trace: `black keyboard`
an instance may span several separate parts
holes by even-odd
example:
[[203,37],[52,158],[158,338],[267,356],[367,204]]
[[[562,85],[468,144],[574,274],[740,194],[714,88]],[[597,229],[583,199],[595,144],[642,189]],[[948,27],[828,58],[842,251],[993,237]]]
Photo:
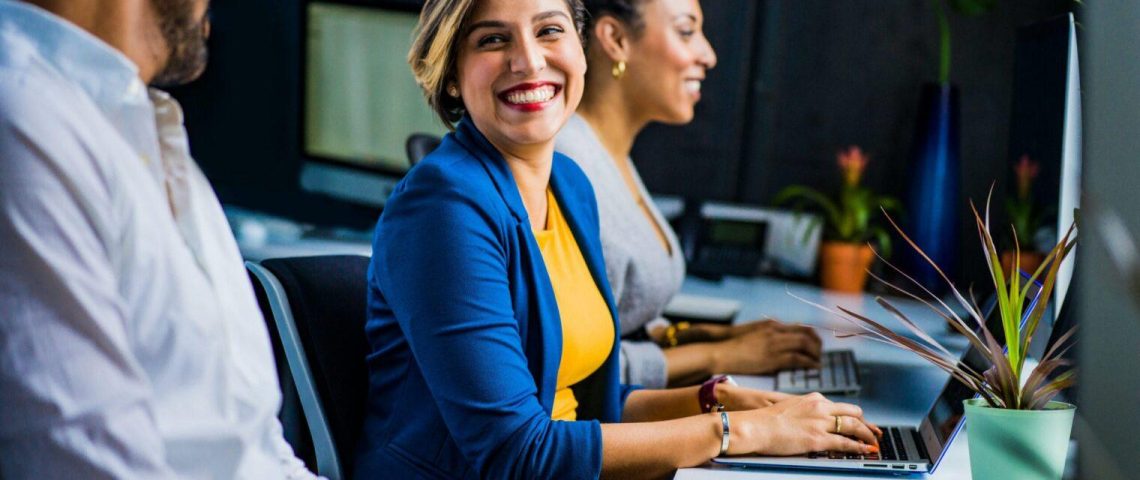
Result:
[[884,460],[890,460],[909,461],[910,459],[903,443],[902,434],[900,429],[892,427],[888,427],[884,432],[883,438],[880,441],[880,454]]
[[[808,453],[809,458],[847,459],[854,460],[875,460],[908,461],[918,460],[910,457],[907,453],[903,439],[903,435],[912,435],[913,431],[909,429],[905,431],[897,427],[884,427],[883,432],[883,437],[879,439],[880,452],[876,454],[864,454],[825,451]],[[920,449],[922,444],[916,444]]]

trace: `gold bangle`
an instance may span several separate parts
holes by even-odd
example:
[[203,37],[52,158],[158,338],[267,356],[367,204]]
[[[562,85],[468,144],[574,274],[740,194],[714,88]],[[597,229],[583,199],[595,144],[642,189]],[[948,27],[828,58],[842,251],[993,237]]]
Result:
[[677,335],[680,332],[689,329],[691,325],[686,320],[681,322],[678,322],[667,327],[664,333],[666,343],[668,347],[676,347],[679,343]]
[[664,333],[666,347],[673,347],[677,346],[678,342],[676,337],[677,327],[673,325],[669,325],[666,329]]

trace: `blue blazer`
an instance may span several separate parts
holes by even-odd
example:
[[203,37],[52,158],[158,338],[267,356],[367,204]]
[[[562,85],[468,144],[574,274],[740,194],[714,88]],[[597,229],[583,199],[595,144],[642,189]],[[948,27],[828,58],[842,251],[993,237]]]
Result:
[[[553,290],[518,190],[505,160],[466,117],[438,148],[408,173],[389,199],[377,226],[370,268],[367,335],[372,350],[368,357],[370,388],[365,422],[357,452],[355,478],[598,478],[602,462],[601,422],[618,422],[630,388],[620,385],[617,340],[602,368],[572,389],[579,402],[577,422],[552,421],[551,414],[562,347],[561,322]],[[617,313],[606,276],[599,237],[597,208],[591,184],[572,160],[555,153],[550,184],[617,326]]]

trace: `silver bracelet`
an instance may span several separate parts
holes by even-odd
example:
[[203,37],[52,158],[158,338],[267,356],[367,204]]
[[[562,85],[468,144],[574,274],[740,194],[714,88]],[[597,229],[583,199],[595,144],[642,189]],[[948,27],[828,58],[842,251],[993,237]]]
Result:
[[730,424],[728,414],[727,412],[722,410],[720,413],[722,425],[722,435],[720,451],[717,456],[723,456],[728,452],[730,432]]

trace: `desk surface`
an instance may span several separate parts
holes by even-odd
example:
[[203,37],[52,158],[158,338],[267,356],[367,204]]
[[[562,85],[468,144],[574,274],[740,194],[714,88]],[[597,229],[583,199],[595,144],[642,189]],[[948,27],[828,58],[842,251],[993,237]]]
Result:
[[[837,338],[823,330],[821,335],[825,349],[848,348],[854,350],[859,365],[863,389],[858,395],[834,395],[830,399],[860,405],[867,419],[881,424],[902,425],[918,425],[948,379],[949,375],[909,352],[862,338]],[[903,329],[889,314],[875,303],[874,295],[842,294],[822,291],[817,287],[768,278],[745,279],[729,277],[719,283],[687,277],[682,288],[682,293],[730,299],[743,302],[737,322],[746,322],[770,316],[783,321],[801,323],[832,330],[855,331],[856,326],[793,297],[789,293],[831,308],[839,305],[877,320],[892,328]],[[866,475],[737,468],[710,465],[702,468],[681,469],[674,477],[679,480],[723,478],[728,479],[794,478],[810,479],[837,478],[892,478],[871,472]],[[919,302],[893,298],[891,302],[953,353],[962,353],[969,344],[963,337],[949,332],[943,320]],[[955,439],[936,473],[922,478],[951,479],[971,479],[965,430]],[[745,379],[752,386],[761,386],[770,381],[763,376]]]

